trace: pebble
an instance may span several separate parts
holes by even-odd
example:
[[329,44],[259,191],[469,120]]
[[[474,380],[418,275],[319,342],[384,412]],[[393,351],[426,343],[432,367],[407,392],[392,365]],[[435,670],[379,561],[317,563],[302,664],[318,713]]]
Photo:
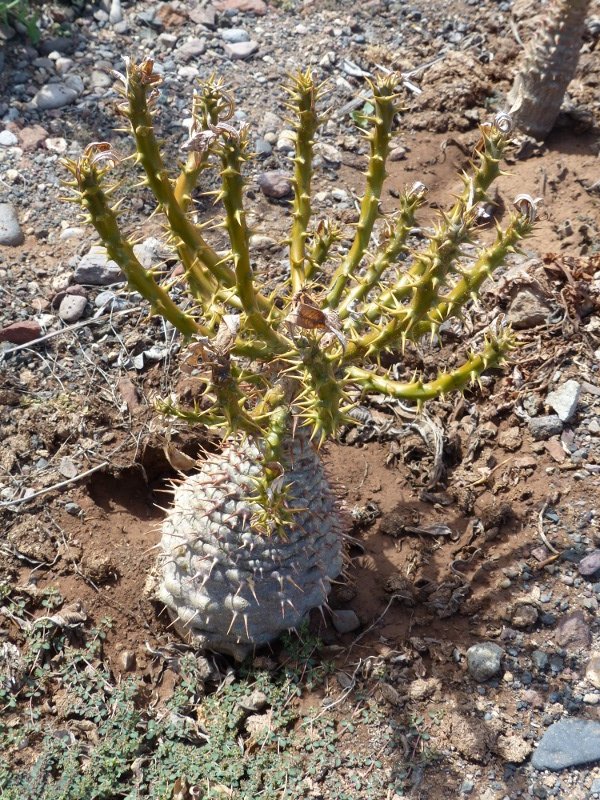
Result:
[[336,168],[342,165],[342,156],[339,150],[333,146],[325,142],[318,142],[314,148],[315,154],[321,155],[328,165]]
[[596,688],[600,690],[600,653],[593,653],[590,658],[586,666],[585,676],[587,681]]
[[578,565],[578,569],[581,575],[585,577],[593,577],[600,569],[600,550],[594,550],[583,558],[581,560]]
[[515,329],[526,329],[535,327],[539,325],[544,324],[550,312],[550,307],[542,296],[538,293],[530,288],[519,288],[512,296],[512,301],[509,307],[507,315],[507,319]]
[[175,50],[175,55],[178,60],[185,62],[189,61],[203,54],[206,50],[206,39],[192,38],[179,47]]
[[144,268],[151,269],[164,262],[169,259],[174,259],[175,255],[174,251],[160,239],[155,237],[149,237],[142,242],[133,246],[133,252]]
[[17,345],[28,343],[38,338],[42,335],[41,327],[38,322],[31,320],[26,320],[13,323],[0,329],[0,342],[8,342]]
[[118,297],[112,290],[106,290],[99,293],[94,300],[94,305],[98,308],[103,309],[105,306],[110,305],[113,311],[123,309],[126,305],[124,298]]
[[[277,131],[281,124],[281,119],[277,115],[270,111],[266,111],[263,116],[261,122],[261,129],[263,133],[273,133]],[[294,135],[293,131],[289,131],[289,132],[293,138]]]
[[276,240],[269,236],[262,234],[253,234],[250,238],[249,242],[251,247],[252,248],[259,251],[266,251],[278,249],[280,246]]
[[600,759],[600,722],[590,720],[574,718],[563,718],[550,726],[543,736],[532,756],[531,763],[534,768],[539,770],[546,769],[555,771],[596,761]]
[[591,636],[590,628],[582,610],[576,610],[568,614],[563,615],[559,621],[555,633],[555,638],[558,645],[562,647],[577,648],[582,648],[589,647]]
[[55,70],[59,75],[63,75],[67,73],[74,65],[73,59],[65,57],[59,57],[55,63]]
[[64,138],[60,137],[50,137],[45,140],[45,145],[48,150],[55,153],[60,154],[64,154],[67,149],[67,142]]
[[492,642],[486,642],[472,645],[467,652],[467,664],[470,675],[478,682],[483,682],[497,675],[501,671],[502,658],[504,651],[500,646]]
[[125,650],[121,652],[120,657],[121,665],[124,672],[131,672],[135,670],[136,666],[136,656],[134,652],[129,650]]
[[23,128],[19,132],[19,137],[20,145],[24,151],[33,151],[41,146],[48,136],[48,131],[40,125],[34,125]]
[[267,156],[271,154],[273,149],[271,144],[267,140],[263,138],[257,138],[254,145],[254,149],[255,153],[259,156]]
[[212,4],[217,11],[223,11],[234,10],[243,13],[252,13],[258,16],[266,15],[267,7],[265,0],[214,0]]
[[34,96],[33,102],[38,109],[43,110],[48,110],[60,108],[74,102],[78,96],[77,90],[72,87],[59,83],[44,85]]
[[225,54],[230,58],[234,60],[240,60],[248,58],[258,51],[259,47],[258,43],[253,40],[248,41],[242,41],[234,43],[226,43],[224,47]]
[[67,294],[62,300],[59,307],[59,316],[64,322],[69,324],[77,321],[83,316],[87,303],[87,298],[84,296],[76,294]]
[[69,226],[61,231],[59,238],[62,241],[67,241],[73,239],[83,239],[85,235],[86,237],[87,231],[83,228],[75,226]]
[[549,662],[549,657],[547,653],[543,651],[539,650],[534,650],[531,655],[532,662],[537,669],[542,671],[548,668]]
[[295,132],[288,129],[283,129],[280,133],[277,139],[276,148],[278,151],[286,153],[293,152],[295,149]]
[[291,180],[287,174],[277,171],[269,171],[259,175],[257,181],[261,190],[266,197],[276,199],[282,199],[292,194],[293,189]]
[[526,628],[533,625],[537,622],[539,614],[537,608],[529,604],[519,604],[515,609],[512,616],[512,625],[516,628]]
[[186,9],[189,17],[192,22],[210,29],[216,28],[216,10],[212,5],[205,8],[200,8],[194,7]]
[[114,78],[110,75],[104,71],[95,69],[91,73],[90,80],[93,87],[99,89],[104,89],[112,86],[114,82]]
[[10,203],[0,203],[0,245],[7,246],[18,246],[24,243],[24,235],[19,223],[14,206]]
[[16,135],[11,131],[7,129],[0,132],[0,146],[9,147],[14,146],[18,144],[18,139]]
[[574,380],[568,380],[555,390],[549,393],[546,399],[546,403],[555,411],[561,421],[566,422],[572,418],[576,411],[581,391],[581,384]]
[[244,710],[250,712],[261,712],[268,706],[268,697],[262,690],[254,690],[252,693],[242,698],[238,702],[239,706]]
[[235,44],[250,41],[250,36],[244,29],[238,28],[227,28],[225,29],[219,29],[218,33],[219,33],[224,41]]
[[389,156],[389,160],[392,162],[397,162],[406,159],[407,155],[407,149],[401,146],[397,146],[390,151]]
[[360,620],[354,611],[350,609],[342,609],[333,612],[333,625],[338,633],[343,634],[351,632],[360,627]]
[[528,426],[534,440],[538,441],[547,439],[562,432],[563,424],[559,417],[554,415],[532,417],[528,421]]
[[114,261],[110,260],[104,248],[100,246],[93,246],[88,253],[81,258],[75,270],[74,279],[78,284],[97,285],[107,285],[120,282],[124,282],[125,278],[120,268]]

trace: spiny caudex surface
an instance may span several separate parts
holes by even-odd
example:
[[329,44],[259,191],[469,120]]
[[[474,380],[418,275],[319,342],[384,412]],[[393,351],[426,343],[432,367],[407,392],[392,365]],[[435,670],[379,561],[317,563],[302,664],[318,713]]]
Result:
[[[340,248],[341,231],[329,221],[311,222],[312,149],[321,120],[316,108],[322,90],[307,71],[290,79],[288,107],[295,127],[294,192],[289,240],[289,279],[271,295],[252,266],[244,201],[243,166],[250,156],[247,127],[233,124],[233,102],[214,77],[195,90],[185,163],[174,173],[165,166],[153,122],[161,79],[148,59],[137,65],[128,59],[125,74],[119,76],[122,99],[118,105],[136,145],[131,158],[142,169],[142,184],[153,192],[169,238],[183,266],[183,277],[161,281],[159,269],[145,269],[136,257],[119,218],[118,186],[108,176],[120,159],[108,142],[90,144],[78,161],[65,162],[73,178],[68,184],[113,259],[120,265],[132,289],[146,297],[152,310],[176,328],[205,373],[204,396],[194,409],[183,409],[173,397],[161,404],[163,411],[222,432],[223,449],[199,464],[197,473],[179,483],[163,527],[159,594],[179,628],[202,645],[239,656],[298,624],[311,608],[325,605],[330,585],[342,569],[341,520],[323,473],[317,448],[348,421],[347,412],[362,394],[376,392],[417,403],[468,387],[485,369],[499,366],[513,343],[511,332],[500,327],[488,332],[460,367],[425,382],[418,374],[401,383],[380,367],[380,355],[426,338],[436,339],[442,322],[457,315],[533,226],[536,201],[521,195],[505,228],[498,228],[494,243],[479,247],[471,259],[465,258],[465,245],[474,243],[480,206],[499,171],[501,158],[509,142],[510,120],[505,114],[483,126],[469,172],[462,175],[462,190],[428,233],[417,228],[415,215],[427,192],[421,183],[404,191],[395,213],[381,219],[380,201],[395,118],[400,111],[397,76],[385,75],[371,83],[373,114],[362,121],[369,149],[364,196],[349,249]],[[206,169],[217,169],[221,182],[215,198],[231,248],[217,253],[205,237],[207,226],[195,221],[193,193]]]

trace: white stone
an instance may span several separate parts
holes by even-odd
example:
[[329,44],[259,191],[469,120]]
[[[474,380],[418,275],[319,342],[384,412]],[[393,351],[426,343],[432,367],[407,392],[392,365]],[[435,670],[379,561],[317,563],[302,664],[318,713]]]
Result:
[[65,85],[56,83],[57,84],[48,84],[40,89],[33,98],[33,103],[41,110],[48,110],[60,108],[69,104],[76,100],[78,93],[75,89]]
[[6,129],[0,132],[0,146],[8,147],[17,145],[18,139],[16,135],[11,131]]
[[567,381],[556,389],[548,394],[546,401],[549,406],[556,412],[561,421],[566,422],[570,420],[576,411],[581,391],[581,384],[572,379]]

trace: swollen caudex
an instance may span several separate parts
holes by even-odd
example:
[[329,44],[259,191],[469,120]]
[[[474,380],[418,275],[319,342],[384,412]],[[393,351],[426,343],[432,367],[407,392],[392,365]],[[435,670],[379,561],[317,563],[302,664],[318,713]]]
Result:
[[[252,479],[260,476],[262,468],[259,449],[247,443],[242,450],[233,443],[226,444],[221,453],[206,460],[198,474],[189,477],[175,488],[173,505],[163,523],[161,543],[161,579],[157,596],[167,607],[177,630],[195,644],[242,658],[256,646],[270,642],[282,632],[299,625],[311,609],[325,604],[332,582],[342,571],[341,522],[335,499],[328,485],[318,456],[305,436],[298,434],[290,445],[284,480],[291,490],[290,501],[294,524],[269,536],[252,529],[251,519],[254,510],[250,499]],[[221,478],[212,484],[212,476]]]

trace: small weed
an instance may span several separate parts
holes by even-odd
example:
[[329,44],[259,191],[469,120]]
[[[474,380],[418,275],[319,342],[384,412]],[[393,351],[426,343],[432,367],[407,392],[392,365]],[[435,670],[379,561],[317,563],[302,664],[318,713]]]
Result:
[[[387,718],[372,698],[352,697],[360,703],[352,718],[340,721],[324,710],[300,715],[296,701],[305,692],[323,685],[334,666],[318,659],[323,644],[304,627],[299,636],[286,637],[284,646],[287,659],[276,673],[250,669],[228,674],[208,693],[193,652],[178,659],[179,680],[171,697],[161,705],[150,704],[148,686],[132,678],[116,682],[101,658],[110,620],[103,620],[97,627],[76,633],[49,623],[49,617],[63,602],[58,592],[49,589],[32,599],[0,585],[1,611],[19,631],[18,665],[10,681],[0,652],[0,798],[11,800],[171,800],[176,781],[195,788],[204,800],[254,800],[260,798],[291,800],[308,795],[317,787],[330,800],[380,799],[389,788],[410,780],[411,765],[403,763],[404,773],[392,776],[384,767],[381,732]],[[417,717],[391,742],[397,747],[402,732],[414,762],[421,768],[427,761],[427,723]],[[265,708],[258,713],[248,712],[244,701],[258,690],[266,699]],[[46,610],[37,622],[32,613],[36,608]]]
[[38,13],[33,7],[29,0],[0,0],[0,23],[8,23],[15,22],[20,24],[25,30],[27,36],[35,45],[39,40],[41,35],[38,26]]

